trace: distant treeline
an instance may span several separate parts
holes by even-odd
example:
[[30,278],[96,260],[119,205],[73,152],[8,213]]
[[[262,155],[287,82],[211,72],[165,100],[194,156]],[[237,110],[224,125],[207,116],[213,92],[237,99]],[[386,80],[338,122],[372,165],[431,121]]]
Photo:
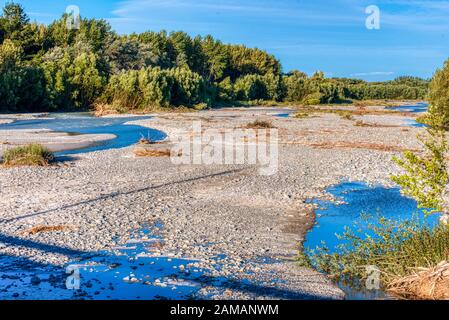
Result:
[[283,74],[280,62],[272,55],[264,51],[243,46],[224,44],[210,36],[193,38],[183,32],[147,32],[122,36],[112,31],[111,26],[104,20],[82,19],[80,29],[67,29],[66,15],[47,26],[31,22],[20,5],[9,2],[4,8],[0,20],[0,112],[26,112],[68,110],[84,110],[97,105],[120,111],[141,110],[157,107],[183,106],[200,108],[221,104],[267,100],[280,102],[284,101],[307,104],[336,103],[348,100],[381,99],[424,99],[428,89],[428,81],[410,77],[402,77],[390,82],[372,83],[351,79],[325,78],[321,71],[310,77],[299,71]]

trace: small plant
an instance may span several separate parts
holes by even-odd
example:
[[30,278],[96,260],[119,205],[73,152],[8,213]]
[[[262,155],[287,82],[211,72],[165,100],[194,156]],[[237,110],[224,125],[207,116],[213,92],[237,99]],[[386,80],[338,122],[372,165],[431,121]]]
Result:
[[256,121],[249,123],[246,126],[246,128],[253,129],[263,129],[274,128],[274,127],[271,122],[259,120],[256,120]]
[[199,111],[205,110],[209,108],[209,105],[206,103],[200,103],[198,104],[197,104],[193,106],[194,110]]
[[46,166],[50,164],[54,159],[54,155],[46,148],[41,145],[37,144],[28,144],[30,145],[16,147],[6,150],[3,156],[3,164],[6,166]]
[[429,129],[427,131],[428,135],[420,138],[425,150],[423,154],[419,154],[412,152],[405,152],[402,158],[393,157],[393,161],[406,171],[403,175],[392,176],[392,180],[400,186],[405,194],[412,197],[417,201],[420,208],[433,208],[431,209],[425,209],[427,214],[442,212],[447,216],[449,213],[449,209],[445,204],[445,200],[446,186],[449,182],[449,178],[447,170],[446,156],[449,150],[444,131]]
[[306,112],[299,112],[295,114],[294,117],[294,118],[301,119],[305,119],[310,117],[310,114]]
[[141,134],[141,138],[139,140],[138,144],[141,145],[147,145],[154,144],[156,143],[152,141],[149,134],[148,135],[146,138],[145,136]]
[[351,112],[350,111],[342,110],[337,110],[336,112],[342,119],[349,120],[353,120],[353,116]]

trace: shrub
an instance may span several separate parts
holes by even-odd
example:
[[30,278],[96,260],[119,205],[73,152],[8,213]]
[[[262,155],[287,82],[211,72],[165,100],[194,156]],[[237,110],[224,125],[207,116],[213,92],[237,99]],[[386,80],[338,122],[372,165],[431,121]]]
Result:
[[429,108],[430,119],[433,126],[443,127],[445,128],[449,127],[449,64],[449,60],[447,60],[443,68],[437,71],[434,76],[430,85],[429,96],[430,107]]
[[6,166],[46,166],[50,164],[54,159],[53,154],[47,149],[41,145],[37,144],[28,144],[30,145],[16,147],[6,150],[3,156],[3,164]]
[[299,71],[295,71],[288,75],[283,78],[286,89],[286,101],[295,102],[300,102],[304,100],[310,91],[307,75],[304,73]]
[[112,76],[99,104],[105,103],[111,105],[113,110],[143,110],[154,107],[187,106],[197,106],[202,109],[206,108],[210,103],[212,94],[201,76],[184,68],[178,68],[163,70],[158,67],[148,67],[138,71],[132,70],[128,71],[124,71],[117,75]]
[[188,68],[173,68],[169,72],[174,81],[174,83],[171,100],[171,104],[175,106],[185,105],[190,106],[204,102],[206,103],[211,99],[207,94],[207,90],[205,82],[203,78],[198,74],[189,70]]
[[321,94],[318,92],[315,93],[307,95],[303,101],[301,102],[305,105],[319,105],[321,102]]
[[263,80],[263,76],[253,74],[251,75],[247,75],[237,79],[234,86],[235,90],[235,95],[238,100],[256,100],[260,99],[264,100],[269,98],[267,88]]
[[234,86],[229,76],[222,81],[218,84],[218,99],[225,102],[229,102],[233,100],[234,100]]
[[309,262],[319,270],[330,275],[336,280],[348,282],[354,286],[367,279],[366,266],[376,266],[380,270],[383,287],[386,288],[397,279],[410,275],[419,268],[431,268],[449,259],[449,227],[442,225],[432,227],[427,224],[423,226],[417,218],[399,222],[379,217],[379,224],[368,223],[368,233],[362,234],[347,227],[344,234],[338,237],[344,242],[339,246],[334,254],[325,245],[315,250],[310,251]]
[[439,130],[427,129],[427,136],[420,138],[425,150],[421,155],[410,151],[404,153],[403,158],[394,157],[393,161],[403,168],[405,173],[396,176],[392,176],[392,180],[400,186],[405,194],[414,198],[418,203],[419,207],[425,209],[427,214],[442,212],[447,216],[449,212],[445,199],[447,185],[449,181],[447,160],[446,159],[449,148],[446,139],[445,133]]
[[54,109],[63,110],[84,110],[89,108],[103,91],[105,83],[104,77],[100,74],[99,67],[99,58],[95,54],[91,52],[89,47],[78,43],[78,46],[63,48],[55,48],[44,56],[42,66],[46,82],[46,90],[50,101]]

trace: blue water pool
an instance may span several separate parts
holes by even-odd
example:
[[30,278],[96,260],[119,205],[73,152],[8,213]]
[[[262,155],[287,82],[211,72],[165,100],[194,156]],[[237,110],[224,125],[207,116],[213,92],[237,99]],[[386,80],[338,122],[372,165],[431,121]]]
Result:
[[[363,216],[369,215],[373,216],[372,222],[380,216],[399,221],[402,220],[410,219],[416,214],[426,223],[435,224],[439,221],[436,215],[425,218],[424,213],[418,209],[416,201],[412,199],[402,196],[398,188],[388,188],[381,186],[371,186],[364,183],[356,182],[345,182],[338,185],[328,188],[327,192],[333,195],[338,202],[315,200],[310,201],[317,204],[319,208],[316,212],[316,224],[306,237],[305,247],[309,249],[314,249],[324,241],[331,251],[334,251],[336,246],[342,243],[336,236],[336,234],[343,234],[345,227],[352,227],[359,222],[363,222]],[[369,230],[361,228],[362,232]]]
[[279,113],[281,114],[276,114],[275,117],[282,118],[288,118],[293,114],[291,113]]
[[117,148],[127,147],[136,143],[142,136],[151,140],[156,141],[164,139],[167,136],[162,132],[157,130],[136,125],[129,125],[125,123],[136,120],[149,119],[151,117],[136,117],[102,118],[93,117],[88,113],[53,113],[48,115],[48,118],[43,118],[28,120],[19,120],[12,123],[0,125],[0,130],[29,129],[47,129],[60,132],[66,132],[74,134],[114,134],[116,138],[85,148],[76,150],[71,150],[58,153],[58,155],[66,155],[96,151]]
[[429,104],[425,102],[421,102],[423,103],[418,103],[414,105],[407,105],[392,107],[387,108],[394,111],[408,112],[415,113],[423,113],[428,111]]
[[[338,250],[337,246],[344,243],[345,240],[340,239],[336,236],[344,233],[345,227],[349,227],[363,235],[372,233],[367,227],[367,218],[369,223],[376,224],[380,216],[395,221],[411,220],[414,216],[421,220],[423,224],[437,225],[439,217],[436,215],[426,217],[422,211],[418,209],[417,204],[414,200],[403,196],[398,188],[388,188],[381,186],[371,186],[364,183],[352,182],[345,182],[328,188],[327,192],[333,195],[337,201],[330,201],[314,200],[310,201],[318,205],[318,209],[316,212],[316,224],[307,235],[304,245],[305,252],[310,255],[312,250],[323,246],[323,241],[331,253]],[[340,284],[340,286],[346,293],[348,299],[366,299],[387,298],[384,292],[378,290],[372,291],[352,288],[346,285]]]

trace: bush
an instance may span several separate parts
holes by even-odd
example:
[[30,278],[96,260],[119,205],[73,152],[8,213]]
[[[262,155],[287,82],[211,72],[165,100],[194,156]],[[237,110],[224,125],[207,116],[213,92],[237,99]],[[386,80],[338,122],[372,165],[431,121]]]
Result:
[[203,78],[198,74],[189,70],[188,68],[174,68],[169,71],[170,76],[174,79],[174,85],[172,93],[171,102],[172,105],[178,106],[182,105],[191,106],[204,102],[209,104],[212,97],[208,96],[206,84]]
[[244,101],[261,99],[263,100],[268,99],[268,91],[266,86],[263,80],[263,76],[253,74],[251,75],[247,75],[240,78],[236,80],[234,87],[237,100],[246,100]]
[[283,77],[284,84],[286,88],[286,98],[285,96],[286,101],[295,102],[300,102],[304,100],[309,93],[310,89],[308,83],[307,75],[305,73],[297,71],[293,71],[290,75]]
[[387,287],[394,280],[410,275],[418,268],[429,268],[449,259],[449,227],[442,225],[432,227],[427,224],[423,226],[417,218],[400,222],[380,218],[378,225],[368,223],[369,235],[363,234],[347,228],[345,233],[338,237],[344,242],[337,249],[337,253],[331,253],[325,245],[310,252],[309,262],[319,270],[328,274],[337,280],[349,282],[356,285],[367,278],[366,267],[372,265],[380,269],[383,286]]
[[43,60],[42,66],[45,75],[47,92],[50,101],[54,109],[63,110],[84,110],[89,108],[103,91],[105,83],[104,77],[100,74],[98,58],[94,53],[90,52],[90,47],[84,47],[82,43],[77,46],[66,48],[56,48],[46,54]]
[[53,154],[47,149],[41,145],[37,144],[28,144],[30,145],[16,147],[6,150],[3,156],[3,164],[6,166],[46,166],[50,164],[54,159]]
[[432,125],[436,127],[442,127],[447,129],[449,126],[449,66],[449,60],[447,60],[443,68],[437,71],[434,76],[430,85],[429,98],[430,105],[429,110],[430,115],[429,119]]
[[158,67],[150,67],[135,71],[124,71],[117,75],[112,76],[100,102],[111,105],[113,110],[145,110],[149,108],[160,107],[181,106],[181,105],[193,107],[197,106],[203,109],[210,105],[213,93],[209,92],[207,86],[201,76],[187,69],[179,68],[164,70]]

